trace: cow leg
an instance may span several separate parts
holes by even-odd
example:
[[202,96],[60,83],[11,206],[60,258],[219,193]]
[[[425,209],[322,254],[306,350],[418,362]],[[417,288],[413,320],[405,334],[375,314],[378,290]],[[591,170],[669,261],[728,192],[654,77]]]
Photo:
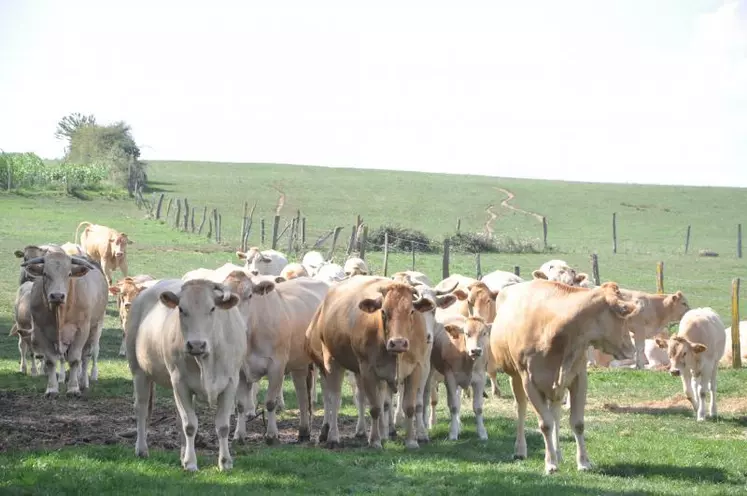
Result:
[[645,355],[645,329],[637,328],[634,332],[635,360],[635,365],[636,369],[644,369],[647,362]]
[[[395,413],[393,410],[393,404],[394,392],[387,386],[383,389],[384,407],[384,413],[383,420],[385,428],[388,430],[388,439],[395,439],[397,436],[395,421]],[[402,398],[401,394],[403,383],[398,383],[398,394],[400,403]]]
[[197,471],[197,459],[195,449],[195,437],[198,426],[198,420],[194,409],[193,396],[186,385],[177,378],[172,376],[172,384],[175,402],[180,420],[183,433],[182,455],[182,465],[185,470],[192,472]]
[[397,403],[395,410],[394,416],[391,418],[395,421],[390,421],[390,431],[395,430],[395,427],[402,426],[405,420],[405,416],[403,404],[403,393],[404,381],[400,381],[398,385],[396,397]]
[[492,354],[488,345],[486,351],[488,356],[486,369],[491,385],[491,392],[493,396],[498,398],[501,396],[500,391],[498,384],[497,377],[497,368],[494,363],[494,359],[492,358]]
[[683,390],[687,398],[690,402],[695,412],[697,413],[698,406],[694,397],[691,376],[689,370],[683,370],[680,375],[683,386]]
[[523,460],[527,458],[527,450],[525,430],[525,424],[527,409],[527,405],[528,399],[520,376],[516,376],[510,375],[510,383],[514,397],[514,401],[517,413],[517,433],[515,443],[515,448],[514,459]]
[[709,381],[705,381],[705,375],[701,374],[693,377],[694,388],[697,395],[696,400],[698,406],[696,420],[699,421],[705,421],[706,405],[705,407],[707,390],[706,389]]
[[230,430],[230,415],[234,407],[236,391],[238,386],[238,381],[231,380],[221,394],[217,397],[217,406],[215,418],[215,429],[218,437],[219,451],[219,470],[224,471],[229,470],[233,468],[233,461],[230,452],[228,437]]
[[[709,416],[712,418],[716,418],[717,416],[716,395],[717,385],[717,373],[718,365],[714,365],[711,372],[710,378],[710,393]],[[32,357],[33,360],[33,354]]]
[[[26,375],[28,370],[27,365],[27,360],[26,358],[28,351],[29,346],[19,334],[18,343],[18,347],[20,355],[20,362],[19,373]],[[32,354],[32,362],[33,360],[33,352]]]
[[246,415],[252,417],[256,416],[256,410],[257,400],[259,389],[259,380],[255,381],[257,382],[250,383],[250,390],[247,404],[246,409]]
[[380,432],[381,428],[385,427],[381,421],[384,407],[380,382],[373,370],[361,368],[360,374],[361,376],[361,385],[370,406],[369,412],[372,420],[370,429],[368,442],[370,447],[377,449],[382,449],[381,435]]
[[558,471],[557,451],[554,442],[554,438],[552,432],[554,425],[554,418],[553,413],[547,401],[542,394],[536,388],[528,377],[523,382],[526,393],[539,419],[539,427],[544,439],[546,452],[545,453],[545,472],[548,474],[554,473]]
[[366,438],[366,432],[365,409],[366,403],[365,396],[365,392],[360,374],[355,374],[354,377],[356,383],[356,387],[354,389],[354,396],[358,413],[358,420],[357,420],[355,436],[357,438]]
[[460,427],[460,410],[461,402],[457,392],[457,384],[452,372],[447,370],[444,374],[444,382],[446,386],[447,399],[447,403],[450,413],[450,426],[448,438],[450,440],[457,440],[458,438]]
[[267,428],[265,436],[265,440],[267,444],[274,444],[278,442],[277,413],[277,400],[283,386],[285,363],[273,363],[268,370],[267,376],[268,380],[268,386],[265,396],[265,407],[267,414]]
[[[76,346],[77,343],[73,342],[67,353],[67,360],[70,367],[66,395],[80,396],[81,392],[81,383],[82,353],[82,347]],[[82,382],[84,387],[87,387],[87,375]]]
[[430,387],[430,414],[428,420],[428,425],[429,429],[432,429],[436,422],[436,409],[438,402],[438,383],[434,378]]
[[31,376],[34,377],[38,376],[39,372],[37,366],[37,362],[35,354],[33,350],[32,349],[30,353],[31,371]]
[[242,369],[239,376],[239,381],[237,385],[237,389],[235,394],[237,415],[236,413],[236,424],[233,439],[235,441],[244,442],[246,435],[246,424],[248,407],[251,401],[251,391],[254,383],[249,383]]
[[125,337],[123,332],[123,337],[118,354],[119,356],[124,357],[126,356],[126,335]]
[[396,437],[396,431],[394,434],[388,433],[389,419],[391,412],[391,399],[393,393],[385,381],[379,381],[379,397],[381,401],[381,407],[378,425],[382,444],[387,439]]
[[326,441],[326,448],[334,448],[340,446],[340,439],[338,427],[338,414],[340,406],[341,387],[344,376],[344,369],[333,360],[329,360],[327,367],[328,372],[323,381],[323,389],[325,396],[325,423],[320,434],[320,442]]
[[423,371],[419,386],[416,391],[415,408],[415,418],[416,436],[418,443],[429,443],[429,436],[425,419],[425,405],[429,402],[429,398],[426,399],[426,391],[429,391],[429,385],[430,367],[427,367],[427,372]]
[[310,405],[309,403],[311,391],[307,387],[306,379],[309,372],[307,367],[302,369],[296,369],[291,371],[291,376],[293,381],[296,394],[299,411],[299,421],[298,442],[306,442],[310,441]]
[[[577,450],[576,457],[577,465],[577,469],[583,471],[588,470],[592,467],[585,444],[584,429],[584,410],[586,403],[588,380],[586,370],[582,370],[571,384],[569,388],[569,394],[571,398],[570,423],[575,436]],[[559,447],[556,447],[559,451]]]
[[150,389],[152,385],[143,371],[138,370],[133,375],[134,403],[136,418],[136,429],[137,433],[136,442],[136,456],[141,457],[148,457],[147,434],[149,420],[148,415],[148,409],[150,398]]
[[[558,464],[562,463],[562,455],[559,440],[559,428],[560,424],[561,414],[563,403],[562,401],[551,401],[550,406],[554,419],[554,423],[552,433]],[[572,404],[570,397],[570,393],[567,393],[568,403]]]
[[65,362],[63,358],[59,358],[59,366],[58,381],[63,383],[67,382],[66,381]]
[[45,371],[47,375],[48,381],[47,388],[45,392],[45,397],[56,397],[59,392],[59,385],[57,373],[56,369],[57,359],[55,358],[51,358],[45,354]]
[[[422,402],[419,409],[417,403],[418,391],[420,388],[420,379],[421,371],[418,365],[413,372],[404,381],[404,390],[400,390],[400,402],[404,403],[405,423],[405,447],[409,449],[415,449],[419,448],[416,434],[422,429]],[[418,429],[416,433],[416,425],[417,423]]]
[[481,371],[472,376],[473,402],[473,410],[475,415],[477,436],[481,440],[488,440],[488,435],[484,424],[483,413],[484,398],[483,394],[485,386],[485,380],[484,373]]

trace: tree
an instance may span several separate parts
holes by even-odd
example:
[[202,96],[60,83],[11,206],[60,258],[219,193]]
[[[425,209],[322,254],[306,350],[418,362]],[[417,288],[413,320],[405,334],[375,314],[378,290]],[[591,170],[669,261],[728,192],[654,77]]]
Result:
[[92,125],[96,125],[96,120],[94,115],[85,115],[75,112],[64,117],[58,122],[57,129],[54,136],[58,139],[67,139],[69,144],[76,130],[82,127]]

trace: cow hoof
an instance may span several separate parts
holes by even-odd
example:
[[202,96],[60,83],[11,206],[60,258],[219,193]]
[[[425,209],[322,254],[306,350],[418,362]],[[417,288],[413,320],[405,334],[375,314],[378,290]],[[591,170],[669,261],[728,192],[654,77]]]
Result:
[[246,440],[245,435],[241,434],[242,435],[238,435],[234,434],[233,439],[234,442],[240,444],[245,444],[246,442]]
[[354,438],[365,438],[367,435],[365,431],[359,431],[361,432],[356,432],[354,436],[356,437]]
[[149,453],[147,449],[145,450],[136,450],[136,457],[141,458],[147,458],[149,457]]
[[184,470],[190,472],[196,472],[198,469],[197,465],[195,463],[191,463],[184,466]]
[[48,398],[53,399],[57,398],[58,394],[58,391],[48,391],[45,393],[45,397]]
[[309,433],[303,434],[299,433],[298,438],[298,442],[301,443],[305,443],[310,442],[311,438],[310,434]]
[[545,468],[545,473],[548,475],[553,474],[558,472],[558,468],[556,465],[552,464],[548,464]]
[[273,436],[274,437],[265,437],[265,441],[267,445],[275,445],[279,444],[279,440],[277,437]]
[[229,458],[221,458],[219,461],[219,469],[222,471],[227,471],[232,469],[233,467],[233,460]]
[[418,437],[417,442],[420,443],[426,444],[430,442],[429,438],[427,437]]
[[393,440],[397,438],[397,431],[395,430],[390,430],[389,433],[389,439],[391,439]]
[[326,448],[329,449],[336,449],[340,448],[340,443],[337,441],[327,441],[325,445]]
[[418,449],[419,447],[419,445],[417,441],[413,440],[410,440],[405,442],[405,446],[406,448],[411,450]]
[[516,454],[514,454],[513,457],[514,460],[524,460],[526,459],[526,455]]
[[126,352],[124,352],[120,351],[118,354],[118,356],[123,357],[127,356],[126,355]]
[[70,389],[65,393],[69,396],[76,397],[80,397],[81,395],[81,391],[78,389]]
[[588,462],[581,462],[577,464],[577,467],[578,471],[588,471],[592,469],[592,467],[591,463],[587,461]]
[[327,441],[328,435],[330,428],[329,424],[323,424],[318,439],[319,443],[323,443]]
[[369,442],[369,448],[376,450],[382,450],[383,448],[383,447],[380,441],[375,441],[377,442]]

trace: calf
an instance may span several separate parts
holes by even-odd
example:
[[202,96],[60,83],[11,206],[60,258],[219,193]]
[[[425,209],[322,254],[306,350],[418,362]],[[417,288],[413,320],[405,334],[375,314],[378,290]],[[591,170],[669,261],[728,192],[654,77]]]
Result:
[[132,277],[125,277],[112,286],[109,286],[109,293],[117,296],[117,304],[123,336],[119,352],[119,356],[126,356],[125,333],[126,325],[132,302],[141,291],[152,285],[157,281],[148,275],[143,274]]
[[100,264],[105,275],[107,283],[112,285],[112,272],[119,269],[124,277],[128,276],[127,246],[133,244],[127,234],[105,226],[83,221],[77,226],[74,236],[77,243],[78,233],[81,226],[87,225],[80,235],[80,245],[87,255]]
[[237,257],[245,262],[244,269],[248,272],[250,276],[261,275],[270,275],[279,276],[282,270],[288,263],[287,257],[282,253],[272,249],[260,251],[259,247],[252,247],[246,252],[236,251]]
[[710,389],[710,400],[708,416],[715,418],[717,414],[716,401],[716,391],[718,363],[724,353],[725,341],[725,328],[718,314],[709,307],[690,309],[680,320],[678,333],[667,340],[657,338],[656,342],[660,348],[667,349],[670,361],[670,373],[681,378],[684,391],[696,414],[696,421],[705,421],[706,413],[705,404],[706,392]]
[[460,409],[461,403],[457,393],[458,386],[465,390],[470,386],[473,388],[473,409],[475,414],[478,438],[485,441],[488,437],[484,424],[482,407],[487,353],[485,353],[489,339],[489,327],[481,317],[464,317],[460,315],[453,315],[446,318],[434,337],[430,373],[424,393],[425,401],[430,397],[431,411],[429,427],[435,423],[435,409],[438,402],[436,383],[443,380],[446,384],[447,402],[451,415],[449,440],[457,440],[460,429]]
[[287,280],[288,280],[300,277],[309,277],[309,274],[306,269],[302,264],[296,263],[292,263],[285,266],[281,271],[280,276]]
[[588,287],[594,287],[587,273],[579,273],[566,262],[563,260],[551,260],[546,262],[538,269],[532,272],[533,279],[542,279],[560,282],[571,286]]
[[137,430],[136,456],[148,457],[147,428],[154,401],[154,384],[173,390],[181,448],[181,460],[183,468],[188,471],[197,471],[195,437],[198,425],[194,402],[195,397],[207,401],[211,407],[216,407],[215,424],[219,447],[218,465],[221,470],[232,469],[233,463],[229,448],[230,415],[233,410],[241,366],[247,350],[245,323],[236,307],[240,298],[222,285],[206,280],[183,281],[168,278],[143,291],[133,303],[126,330],[127,358],[133,378]]
[[545,445],[545,473],[557,472],[560,460],[559,425],[563,392],[570,390],[570,419],[577,446],[577,468],[584,471],[591,467],[584,440],[584,412],[587,386],[586,349],[590,344],[599,347],[619,359],[633,357],[634,347],[624,325],[624,321],[640,309],[636,304],[624,300],[616,283],[608,282],[595,289],[577,288],[561,283],[542,280],[534,280],[529,282],[505,287],[497,299],[497,316],[492,326],[490,338],[490,351],[497,367],[510,376],[517,410],[517,433],[514,458],[524,459],[527,455],[524,427],[527,405],[530,400],[537,414]]
[[344,272],[345,276],[350,277],[358,275],[369,275],[369,270],[365,261],[358,257],[352,257],[345,261],[344,268]]

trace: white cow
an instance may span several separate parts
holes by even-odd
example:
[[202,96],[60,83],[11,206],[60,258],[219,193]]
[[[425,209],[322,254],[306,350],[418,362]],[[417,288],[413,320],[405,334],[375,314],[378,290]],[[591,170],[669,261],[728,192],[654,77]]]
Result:
[[310,277],[314,277],[320,269],[323,266],[328,263],[320,252],[316,251],[309,251],[303,256],[301,263],[306,269]]
[[140,293],[133,303],[127,325],[127,357],[133,378],[137,430],[136,456],[148,457],[147,436],[148,418],[154,403],[154,384],[172,389],[178,414],[182,465],[185,470],[196,471],[195,437],[198,425],[194,402],[195,397],[208,401],[211,407],[216,407],[215,424],[219,447],[218,465],[221,470],[232,469],[233,463],[229,448],[230,415],[233,410],[241,367],[247,352],[246,324],[236,306],[240,298],[221,284],[205,280],[180,281],[174,278],[161,281]]
[[343,267],[335,263],[330,263],[323,265],[313,277],[314,279],[322,281],[330,285],[337,283],[346,279]]
[[[729,326],[725,331],[725,348],[723,357],[721,359],[721,363],[731,366],[732,360],[732,326]],[[747,361],[747,319],[739,322],[740,348],[743,362]]]
[[349,277],[357,275],[369,275],[369,270],[365,261],[358,257],[352,257],[345,261],[344,268],[344,274]]
[[576,269],[572,268],[566,261],[554,259],[544,263],[541,267],[532,273],[534,279],[543,279],[561,282],[573,286],[577,286],[593,288],[594,286],[587,273],[577,273]]
[[497,292],[507,286],[524,282],[524,279],[511,272],[496,270],[483,276],[480,281],[486,284],[491,291]]
[[245,269],[249,272],[250,276],[257,275],[280,275],[282,270],[288,263],[287,257],[282,253],[272,249],[260,251],[259,247],[252,247],[246,252],[236,251],[237,257],[245,261]]

